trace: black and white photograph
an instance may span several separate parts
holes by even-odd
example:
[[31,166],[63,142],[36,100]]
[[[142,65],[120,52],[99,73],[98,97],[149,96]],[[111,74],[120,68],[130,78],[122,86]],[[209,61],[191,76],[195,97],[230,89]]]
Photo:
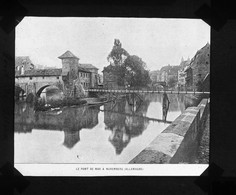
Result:
[[[192,174],[201,174],[209,163],[210,127],[210,26],[202,20],[198,19],[145,18],[79,17],[25,17],[16,28],[15,41],[15,75],[14,150],[14,159],[15,167],[26,175],[101,175],[157,175],[166,172],[171,175],[175,175],[173,171],[200,171]],[[197,169],[201,164],[203,168]]]

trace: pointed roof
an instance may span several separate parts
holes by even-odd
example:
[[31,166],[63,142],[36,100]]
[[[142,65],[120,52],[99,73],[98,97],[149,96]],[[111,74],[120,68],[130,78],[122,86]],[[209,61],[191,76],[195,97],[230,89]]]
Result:
[[73,54],[73,53],[68,50],[66,52],[57,58],[59,58],[60,59],[69,58],[73,58],[80,59],[78,57]]

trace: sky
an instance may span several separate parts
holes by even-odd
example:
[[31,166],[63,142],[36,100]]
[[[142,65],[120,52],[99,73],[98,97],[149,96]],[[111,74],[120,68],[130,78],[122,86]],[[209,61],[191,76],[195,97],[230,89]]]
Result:
[[131,55],[137,55],[146,63],[149,70],[159,70],[162,66],[169,65],[179,65],[182,57],[185,59],[194,57],[195,53],[209,42],[210,44],[210,26],[199,19],[175,19],[153,18],[90,18],[60,17],[25,17],[16,28],[15,53],[16,56],[29,56],[33,64],[39,64],[45,66],[54,66],[58,68],[62,67],[61,60],[57,58],[69,49],[75,55],[80,58],[80,63],[90,63],[99,68],[99,72],[103,71],[103,67],[109,65],[107,57],[112,48],[114,43],[114,39],[119,39],[124,49]]

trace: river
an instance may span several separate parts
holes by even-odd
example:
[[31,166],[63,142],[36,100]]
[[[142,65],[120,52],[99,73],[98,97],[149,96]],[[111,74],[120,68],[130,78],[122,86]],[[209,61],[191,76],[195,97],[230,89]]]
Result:
[[139,102],[135,105],[131,105],[129,99],[123,98],[119,101],[107,103],[101,106],[91,106],[65,107],[60,110],[44,112],[35,112],[33,106],[24,102],[20,103],[15,103],[15,121],[14,144],[15,155],[14,157],[15,163],[109,163],[127,163],[135,157],[139,153],[159,134],[169,125],[168,121],[173,121],[185,110],[184,95],[180,95],[168,94],[170,104],[166,116],[163,116],[162,103],[163,94],[148,94],[142,95],[143,103]]

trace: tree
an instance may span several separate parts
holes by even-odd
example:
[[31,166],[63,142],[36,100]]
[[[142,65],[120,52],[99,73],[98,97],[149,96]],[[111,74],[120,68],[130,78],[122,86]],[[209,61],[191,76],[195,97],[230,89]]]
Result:
[[121,77],[123,78],[125,84],[130,86],[131,87],[144,87],[151,82],[151,80],[149,76],[149,72],[145,69],[146,67],[146,63],[142,61],[142,59],[135,55],[133,55],[127,57],[122,65],[121,64],[122,69],[122,73]]
[[114,45],[111,52],[109,54],[107,58],[108,61],[112,63],[116,66],[121,65],[126,57],[130,55],[129,54],[126,50],[122,48],[122,45],[119,39],[115,39],[114,41]]
[[173,76],[168,79],[168,83],[167,83],[169,87],[172,87],[170,88],[174,87],[177,82],[177,79]]
[[142,59],[135,55],[129,55],[129,53],[124,49],[122,47],[121,43],[119,39],[115,39],[114,44],[112,51],[111,51],[106,59],[114,64],[111,68],[112,73],[117,77],[118,85],[120,86],[124,86],[128,85],[131,87],[144,87],[151,82],[151,80],[149,76],[149,72],[145,69],[147,68],[146,63],[142,61]]

